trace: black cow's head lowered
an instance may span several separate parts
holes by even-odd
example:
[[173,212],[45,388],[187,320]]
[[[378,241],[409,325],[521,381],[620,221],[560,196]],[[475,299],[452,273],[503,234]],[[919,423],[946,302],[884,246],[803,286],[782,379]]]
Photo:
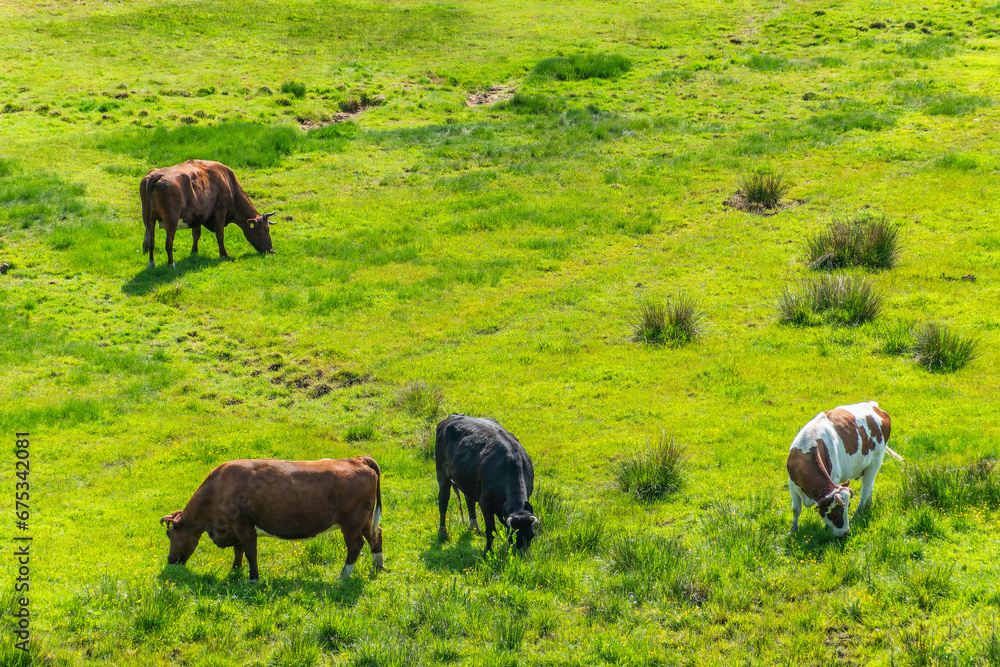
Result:
[[269,220],[276,213],[272,212],[267,214],[258,215],[254,218],[248,219],[245,224],[240,226],[247,241],[260,253],[274,253],[269,228],[274,223]]
[[167,536],[170,541],[170,547],[167,559],[168,564],[185,564],[197,547],[202,531],[183,521],[182,511],[177,511],[161,518],[160,523],[167,526]]
[[508,516],[506,520],[507,527],[512,531],[513,535],[515,548],[519,550],[525,550],[529,547],[531,542],[535,535],[535,530],[539,522],[538,518],[533,515],[533,509],[528,503],[526,508]]

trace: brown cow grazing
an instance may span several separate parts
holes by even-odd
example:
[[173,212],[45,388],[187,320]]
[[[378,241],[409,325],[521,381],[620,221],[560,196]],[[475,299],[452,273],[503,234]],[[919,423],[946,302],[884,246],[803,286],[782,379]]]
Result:
[[259,252],[274,253],[269,228],[272,223],[269,219],[275,213],[259,214],[245,193],[230,168],[218,162],[198,160],[189,160],[184,163],[166,168],[151,170],[140,182],[140,194],[145,232],[143,251],[149,253],[149,268],[154,266],[155,225],[157,220],[166,232],[166,250],[169,263],[174,266],[173,243],[176,230],[191,227],[193,238],[192,254],[197,252],[202,226],[216,234],[221,257],[229,257],[224,246],[224,228],[231,222],[237,224],[250,244]]
[[370,545],[376,569],[383,568],[381,517],[380,468],[371,457],[361,456],[348,459],[324,459],[316,461],[286,461],[274,459],[249,459],[229,461],[216,467],[193,495],[184,509],[162,517],[159,523],[166,524],[170,547],[167,562],[185,564],[195,550],[204,531],[219,548],[234,547],[233,569],[241,568],[244,552],[249,566],[249,580],[258,581],[257,535],[293,540],[306,539],[337,528],[343,532],[348,554],[340,578],[349,578],[365,541]]

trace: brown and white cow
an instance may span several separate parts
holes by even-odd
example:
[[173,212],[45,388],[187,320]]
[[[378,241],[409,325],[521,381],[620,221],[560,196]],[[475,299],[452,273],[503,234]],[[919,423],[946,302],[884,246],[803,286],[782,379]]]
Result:
[[189,160],[184,163],[160,169],[151,170],[140,182],[140,195],[145,233],[143,249],[149,256],[149,267],[154,267],[155,224],[158,220],[166,233],[165,246],[169,263],[174,266],[173,243],[176,230],[191,227],[193,239],[192,254],[196,254],[202,226],[215,233],[221,257],[228,257],[224,243],[224,228],[230,223],[235,223],[240,228],[248,242],[260,253],[274,253],[269,229],[274,213],[260,214],[256,210],[229,167],[218,162],[199,160]]
[[340,577],[348,579],[365,541],[370,545],[376,569],[383,568],[381,517],[380,468],[371,457],[361,456],[348,459],[324,459],[316,461],[286,461],[274,459],[247,459],[230,461],[215,468],[192,496],[184,509],[162,517],[160,523],[166,525],[170,546],[167,562],[185,564],[197,547],[201,534],[206,532],[218,548],[234,547],[233,569],[239,569],[245,552],[249,566],[249,580],[258,580],[257,539],[258,535],[290,540],[307,539],[339,527],[347,545],[347,558]]
[[852,479],[862,479],[861,497],[854,517],[866,508],[871,498],[875,479],[886,453],[901,461],[901,457],[887,446],[891,425],[890,416],[878,407],[878,402],[870,401],[841,407],[818,414],[799,431],[791,445],[786,466],[788,470],[793,519],[791,533],[796,532],[802,505],[816,506],[827,527],[838,537],[849,534],[850,526],[848,514],[854,491],[847,486]]

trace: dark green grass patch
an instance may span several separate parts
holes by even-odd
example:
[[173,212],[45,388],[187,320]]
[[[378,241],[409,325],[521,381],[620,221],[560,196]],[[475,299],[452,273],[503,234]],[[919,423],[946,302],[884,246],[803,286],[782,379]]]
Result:
[[940,115],[957,117],[972,114],[980,108],[992,105],[992,99],[986,96],[946,93],[926,98],[923,103],[925,111],[930,115]]
[[599,53],[589,53],[560,57],[549,58],[539,62],[532,70],[531,75],[538,78],[546,78],[564,81],[577,81],[595,78],[609,80],[614,80],[632,69],[632,61],[627,57],[615,54]]
[[826,229],[819,232],[807,240],[806,261],[810,268],[827,270],[854,267],[883,270],[895,267],[899,255],[898,238],[898,226],[888,220],[884,212],[863,208],[841,220],[833,220]]
[[929,35],[916,42],[898,43],[897,48],[897,54],[908,58],[923,59],[939,59],[953,55],[958,49],[958,38],[945,35]]
[[0,161],[0,231],[12,229],[28,229],[44,223],[55,223],[72,222],[94,211],[83,198],[86,189],[82,185],[68,183],[55,174],[43,171],[26,172],[19,169],[13,161]]
[[955,333],[946,326],[933,323],[927,323],[913,331],[914,341],[912,349],[915,362],[933,372],[951,372],[959,370],[978,357],[980,344],[977,338],[965,336]]
[[760,71],[769,72],[788,71],[794,67],[793,63],[782,57],[776,56],[769,54],[754,54],[749,57],[744,65],[749,69]]
[[806,282],[797,290],[785,289],[778,302],[779,322],[801,326],[811,326],[827,322],[855,326],[875,319],[882,310],[882,298],[869,280],[848,275],[825,275],[815,280]]
[[257,168],[274,166],[288,156],[303,139],[304,133],[292,126],[270,126],[253,123],[225,122],[210,126],[182,126],[172,129],[161,127],[129,131],[110,135],[98,141],[99,148],[141,159],[151,166],[163,167],[194,159],[212,160],[221,162],[232,168],[248,167]]
[[688,457],[685,447],[662,433],[659,441],[643,450],[626,456],[612,464],[611,473],[618,489],[643,501],[651,500],[671,494],[682,485],[685,479]]
[[979,168],[979,161],[976,156],[956,153],[949,153],[935,160],[934,165],[939,168],[960,171],[971,171]]
[[693,298],[685,295],[678,295],[664,303],[651,301],[642,306],[633,334],[633,340],[654,345],[682,345],[700,338],[704,332],[704,315]]
[[993,508],[1000,507],[1000,472],[996,468],[997,459],[985,457],[959,466],[938,464],[922,465],[909,465],[904,468],[905,484],[901,497],[904,503],[912,507],[925,505],[948,511],[955,511],[972,507],[982,507]]
[[821,67],[834,68],[842,67],[847,65],[847,61],[843,58],[832,56],[820,56],[812,59],[812,62]]
[[509,109],[520,114],[548,114],[559,113],[566,109],[566,101],[561,97],[542,94],[529,94],[518,92],[509,100],[501,102],[495,106],[499,109]]
[[809,119],[809,123],[819,130],[836,134],[842,134],[854,130],[873,132],[885,130],[894,126],[896,121],[894,117],[888,114],[880,113],[870,109],[847,109],[816,116]]
[[280,90],[282,94],[290,95],[298,99],[304,98],[306,94],[306,87],[304,83],[293,81],[287,81],[282,84]]

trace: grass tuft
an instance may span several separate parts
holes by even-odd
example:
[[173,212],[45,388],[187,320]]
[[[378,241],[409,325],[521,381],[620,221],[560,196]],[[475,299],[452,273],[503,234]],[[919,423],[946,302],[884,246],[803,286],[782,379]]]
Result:
[[783,175],[766,170],[758,170],[743,174],[740,179],[737,191],[727,203],[737,209],[749,212],[761,213],[778,209],[782,203],[782,199],[791,187],[784,179]]
[[693,298],[684,295],[680,295],[671,299],[665,304],[658,302],[649,302],[644,304],[640,312],[639,321],[634,330],[633,340],[655,345],[681,345],[696,340],[704,334],[704,314],[698,308]]
[[326,614],[320,622],[317,629],[319,644],[325,650],[336,652],[340,652],[352,646],[362,635],[363,628],[356,616],[342,614],[338,609]]
[[978,339],[953,333],[947,326],[934,323],[927,323],[913,331],[914,342],[911,349],[913,353],[915,362],[933,372],[955,372],[978,358],[980,343]]
[[827,270],[852,267],[862,267],[872,269],[891,269],[897,264],[899,252],[898,243],[898,226],[888,221],[884,213],[868,209],[862,209],[844,220],[833,220],[827,228],[807,240],[806,260],[810,268]]
[[912,321],[903,320],[880,326],[878,333],[877,351],[882,354],[890,356],[899,356],[911,352],[914,342],[913,331],[914,325]]
[[984,507],[995,508],[1000,506],[1000,474],[996,469],[996,458],[985,457],[964,465],[910,465],[905,468],[905,479],[902,497],[905,503],[914,507],[925,505],[948,511],[954,511],[972,507]]
[[632,61],[624,56],[614,54],[598,53],[591,53],[549,58],[541,61],[533,68],[532,73],[533,77],[554,79],[562,81],[577,81],[595,78],[609,80],[614,80],[632,69]]
[[413,416],[431,421],[435,420],[441,412],[441,405],[443,398],[443,392],[439,387],[428,384],[420,379],[405,383],[397,392],[394,401],[395,406],[404,410]]
[[800,326],[812,326],[827,322],[855,326],[874,320],[880,314],[882,307],[882,298],[869,280],[858,278],[848,275],[825,275],[816,280],[804,284],[799,291],[793,291],[786,288],[778,300],[779,322]]
[[640,452],[626,457],[612,464],[612,475],[619,490],[644,501],[656,499],[674,492],[683,484],[688,457],[685,448],[674,440],[661,433],[658,443]]
[[793,68],[793,64],[783,57],[774,56],[770,54],[754,54],[749,57],[746,63],[746,67],[753,70],[769,72],[780,71],[786,71]]
[[306,94],[306,87],[304,83],[293,81],[283,82],[280,88],[280,92],[286,95],[290,95],[298,99],[304,98]]

